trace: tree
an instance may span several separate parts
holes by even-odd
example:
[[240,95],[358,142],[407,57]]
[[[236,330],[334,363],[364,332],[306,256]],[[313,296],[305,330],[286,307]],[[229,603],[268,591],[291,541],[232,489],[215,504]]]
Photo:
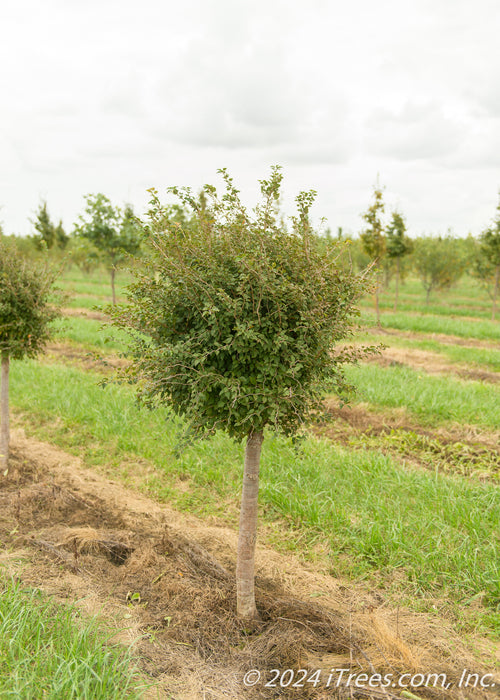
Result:
[[126,255],[134,255],[138,253],[141,241],[138,226],[131,206],[127,205],[123,212],[119,207],[114,207],[106,196],[99,193],[85,196],[86,203],[85,214],[79,217],[79,222],[75,226],[75,234],[89,240],[101,254],[111,276],[112,302],[116,304],[115,279],[117,266],[123,261]]
[[349,389],[342,372],[342,364],[356,356],[355,349],[334,350],[334,344],[352,334],[355,301],[367,284],[364,278],[341,269],[337,263],[341,244],[327,244],[313,233],[308,216],[315,192],[300,193],[296,199],[298,213],[291,221],[291,232],[284,227],[277,208],[282,177],[279,167],[274,167],[269,179],[261,181],[262,201],[251,216],[242,203],[227,170],[221,170],[226,190],[221,198],[214,186],[204,186],[204,205],[186,189],[170,189],[194,213],[188,226],[170,223],[155,191],[144,231],[156,255],[156,267],[148,272],[136,272],[136,281],[129,288],[129,306],[109,308],[115,324],[131,332],[135,338],[129,351],[133,361],[124,376],[140,380],[139,396],[148,404],[167,403],[197,434],[206,435],[222,429],[237,440],[245,440],[245,452],[237,560],[237,611],[243,619],[258,618],[254,589],[254,564],[258,501],[258,480],[261,449],[266,426],[287,435],[293,435],[322,408],[322,396],[326,388],[345,396]]
[[[368,225],[360,235],[363,247],[366,252],[375,266],[380,264],[386,252],[386,239],[384,233],[384,228],[381,219],[381,215],[384,211],[383,194],[381,189],[377,187],[374,190],[374,202],[362,216]],[[380,311],[379,307],[380,279],[378,274],[375,289],[375,306],[377,323],[380,327]]]
[[398,298],[399,294],[399,286],[401,275],[401,262],[404,257],[413,251],[413,245],[411,240],[406,234],[406,223],[403,216],[397,211],[394,211],[390,222],[386,230],[386,251],[388,259],[396,264],[396,285],[394,307],[394,311],[397,311]]
[[425,236],[416,240],[413,258],[415,269],[426,292],[426,304],[430,303],[430,295],[433,290],[444,290],[450,288],[463,275],[464,265],[463,258],[455,241],[451,235],[437,237]]
[[478,253],[475,259],[472,270],[472,274],[481,281],[486,288],[492,300],[492,320],[495,320],[497,299],[500,288],[500,197],[497,209],[497,215],[491,226],[482,232],[479,239],[480,243]]
[[46,200],[40,204],[35,218],[32,222],[37,233],[33,238],[38,249],[45,247],[49,249],[54,247],[65,248],[69,238],[65,232],[61,220],[56,227],[52,222],[49,215]]
[[92,243],[88,239],[81,236],[73,236],[70,240],[68,247],[68,256],[71,263],[76,265],[84,274],[89,274],[100,266],[100,253]]
[[1,366],[1,397],[0,464],[3,472],[8,468],[9,444],[9,422],[8,389],[10,360],[36,356],[43,349],[51,334],[50,324],[58,314],[54,301],[53,283],[57,274],[51,269],[29,261],[22,256],[13,245],[9,245],[0,239],[0,344]]

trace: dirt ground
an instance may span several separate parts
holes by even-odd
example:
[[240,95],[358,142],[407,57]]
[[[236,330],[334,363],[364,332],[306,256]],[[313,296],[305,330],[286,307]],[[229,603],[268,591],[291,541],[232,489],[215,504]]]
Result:
[[[62,601],[76,601],[85,613],[98,614],[117,631],[114,639],[132,646],[144,676],[157,682],[159,690],[150,692],[149,697],[195,700],[274,698],[464,698],[495,698],[493,693],[459,689],[456,684],[465,668],[484,675],[500,664],[500,650],[479,638],[473,640],[474,654],[457,638],[448,621],[387,606],[382,592],[333,578],[311,563],[258,546],[257,557],[257,603],[263,621],[250,627],[235,617],[235,566],[236,534],[232,529],[196,519],[150,500],[86,468],[80,460],[51,445],[27,438],[17,430],[12,439],[12,456],[8,474],[0,477],[0,563],[3,569],[29,586],[40,588]],[[446,673],[452,688],[447,691],[430,688],[411,689],[412,694],[400,695],[397,689],[324,687],[331,668],[366,674]],[[291,669],[300,680],[299,668],[311,673],[320,670],[321,684],[292,687],[264,687],[273,678],[272,669]],[[258,668],[263,680],[250,689],[243,686],[244,673]]]
[[463,379],[473,380],[494,383],[500,382],[500,373],[479,368],[473,368],[460,364],[447,361],[445,357],[439,353],[410,348],[387,347],[379,354],[368,358],[369,362],[383,366],[407,366],[419,370],[423,370],[427,373],[440,375],[447,374],[453,374]]

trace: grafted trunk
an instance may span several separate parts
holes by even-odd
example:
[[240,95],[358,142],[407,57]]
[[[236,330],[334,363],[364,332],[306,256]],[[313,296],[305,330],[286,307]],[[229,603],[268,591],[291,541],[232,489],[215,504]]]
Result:
[[239,617],[249,620],[260,618],[256,607],[254,586],[255,570],[255,550],[257,531],[259,472],[261,448],[263,440],[263,431],[252,433],[248,436],[245,451],[245,456],[239,530],[236,577],[237,587],[237,612]]
[[9,453],[10,430],[9,427],[9,408],[8,391],[9,369],[9,354],[3,353],[1,359],[1,370],[0,409],[0,464],[2,472],[7,469]]

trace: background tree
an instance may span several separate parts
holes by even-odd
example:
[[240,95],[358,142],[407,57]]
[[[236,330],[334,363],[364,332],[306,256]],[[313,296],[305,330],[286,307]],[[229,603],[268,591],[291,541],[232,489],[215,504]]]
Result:
[[[385,206],[383,202],[383,193],[381,189],[377,187],[374,190],[374,202],[362,216],[368,225],[360,235],[361,242],[364,250],[371,260],[373,265],[379,266],[386,252],[386,239],[384,233],[384,229],[381,218],[384,211]],[[375,282],[375,305],[377,324],[380,326],[379,296],[381,284],[380,273],[377,271]]]
[[413,244],[410,238],[406,234],[407,229],[405,219],[398,211],[394,211],[391,220],[386,229],[386,250],[387,258],[396,266],[396,284],[394,306],[394,311],[397,311],[398,298],[399,294],[399,285],[401,277],[401,260],[413,251]]
[[139,252],[141,240],[138,226],[132,209],[128,204],[123,211],[118,207],[114,207],[105,195],[100,193],[87,195],[85,213],[79,217],[79,222],[75,226],[75,234],[84,238],[91,242],[100,253],[105,264],[110,273],[113,305],[116,303],[115,280],[117,267],[127,255],[135,255]]
[[472,270],[472,274],[482,282],[492,300],[492,320],[495,320],[497,300],[500,288],[500,197],[497,209],[497,215],[491,226],[481,233],[479,240],[480,244],[475,259]]
[[296,199],[299,214],[293,218],[291,232],[282,225],[277,208],[282,177],[279,168],[273,168],[270,179],[261,181],[262,200],[251,217],[240,200],[231,178],[222,170],[227,192],[220,198],[214,186],[204,186],[204,204],[187,189],[171,190],[194,213],[187,228],[170,222],[154,192],[145,232],[156,255],[156,268],[138,275],[129,292],[130,306],[110,310],[116,324],[136,334],[131,350],[132,364],[126,376],[135,376],[141,380],[140,396],[149,404],[166,403],[197,433],[208,434],[220,428],[236,439],[246,441],[237,560],[237,610],[242,619],[258,618],[254,589],[254,571],[260,454],[266,426],[291,436],[321,409],[324,389],[344,394],[349,390],[342,373],[342,365],[356,354],[354,350],[334,351],[334,344],[350,335],[356,310],[352,307],[365,283],[361,277],[341,270],[338,265],[339,246],[333,243],[327,246],[311,229],[308,213],[315,193],[300,193]]
[[456,242],[450,235],[443,237],[424,236],[416,240],[413,255],[414,267],[426,292],[426,304],[429,303],[431,292],[435,290],[446,290],[459,280],[464,270],[464,261]]
[[55,303],[53,285],[57,273],[46,266],[34,263],[23,258],[14,246],[0,238],[0,345],[1,367],[1,387],[0,412],[1,418],[0,441],[0,463],[3,472],[8,468],[9,444],[9,416],[8,389],[10,360],[36,356],[44,347],[51,334],[50,322],[58,315]]
[[84,274],[89,274],[97,269],[101,262],[101,256],[99,251],[88,239],[81,236],[72,236],[67,249],[68,256],[71,263],[76,265]]
[[49,249],[54,247],[65,248],[69,239],[68,235],[66,234],[62,225],[62,220],[56,227],[52,222],[49,215],[46,200],[40,204],[35,218],[32,222],[37,232],[33,237],[34,242],[38,249],[45,247]]

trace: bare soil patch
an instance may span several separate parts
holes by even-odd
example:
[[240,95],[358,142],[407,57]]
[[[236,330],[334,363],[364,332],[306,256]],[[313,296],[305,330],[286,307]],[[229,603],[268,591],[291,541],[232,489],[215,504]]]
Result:
[[364,403],[346,405],[340,408],[338,399],[330,399],[325,402],[328,410],[337,420],[331,426],[334,435],[336,429],[343,432],[345,424],[357,431],[368,434],[378,434],[396,429],[409,430],[428,436],[438,436],[445,441],[464,441],[482,445],[486,447],[499,448],[500,440],[500,431],[493,431],[463,424],[457,424],[433,429],[422,425],[410,417],[404,407],[379,411],[372,410]]
[[430,374],[454,374],[464,379],[495,383],[500,382],[500,374],[495,372],[482,369],[472,368],[459,364],[447,362],[443,356],[438,353],[409,348],[400,348],[390,347],[382,350],[380,354],[368,357],[366,361],[383,366],[396,366],[401,365],[408,366],[415,369],[422,370]]
[[60,362],[86,370],[91,370],[106,374],[108,374],[129,364],[128,360],[114,353],[107,352],[103,353],[87,351],[80,346],[67,342],[60,341],[47,344],[46,354],[43,357],[44,361],[55,361]]
[[332,399],[327,402],[327,409],[333,420],[313,429],[316,434],[350,446],[358,445],[364,449],[370,446],[370,438],[386,438],[376,443],[376,449],[403,456],[407,462],[422,468],[435,470],[437,466],[442,470],[477,477],[481,479],[500,479],[500,431],[486,431],[475,426],[457,425],[435,428],[424,427],[410,418],[404,408],[382,411],[372,411],[364,404],[339,407],[338,400]]
[[66,307],[61,309],[62,316],[75,317],[83,317],[91,319],[104,321],[107,320],[107,316],[103,313],[99,311],[85,308],[71,307]]

